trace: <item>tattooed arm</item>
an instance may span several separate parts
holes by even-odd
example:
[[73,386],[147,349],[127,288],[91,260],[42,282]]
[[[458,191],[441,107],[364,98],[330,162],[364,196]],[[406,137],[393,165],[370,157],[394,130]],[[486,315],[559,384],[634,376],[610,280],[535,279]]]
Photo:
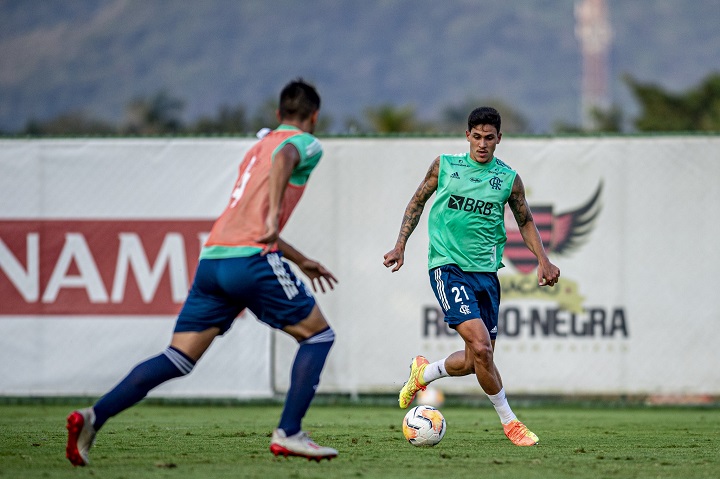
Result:
[[531,250],[538,260],[538,283],[541,287],[547,285],[552,286],[559,280],[560,270],[549,261],[530,209],[525,197],[525,192],[524,185],[519,175],[516,175],[511,194],[508,200],[508,203],[514,215],[524,241],[528,248]]
[[387,268],[394,266],[394,268],[390,271],[394,272],[400,269],[404,262],[404,252],[407,241],[419,222],[421,216],[425,205],[427,201],[437,189],[438,183],[439,157],[437,157],[430,166],[425,177],[417,189],[406,208],[398,237],[394,248],[384,255],[384,264]]

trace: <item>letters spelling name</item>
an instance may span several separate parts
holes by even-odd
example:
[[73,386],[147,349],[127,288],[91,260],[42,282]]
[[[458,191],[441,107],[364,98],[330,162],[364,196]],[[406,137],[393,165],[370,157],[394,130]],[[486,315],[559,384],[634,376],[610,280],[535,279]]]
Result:
[[[541,309],[532,307],[525,315],[516,307],[501,308],[499,316],[498,335],[510,338],[518,337],[522,334],[532,337],[554,337],[558,338],[575,337],[598,337],[609,338],[616,337],[629,338],[627,321],[624,308],[605,309],[601,307],[593,307],[585,308],[583,314],[577,314],[555,308]],[[444,316],[441,309],[436,306],[427,306],[423,308],[422,327],[423,338],[436,337],[452,337],[457,336],[457,332],[449,328],[444,321]]]

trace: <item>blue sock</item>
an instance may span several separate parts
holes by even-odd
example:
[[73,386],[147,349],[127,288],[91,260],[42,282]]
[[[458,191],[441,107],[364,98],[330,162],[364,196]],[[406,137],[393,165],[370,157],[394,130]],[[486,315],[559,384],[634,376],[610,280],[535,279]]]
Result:
[[171,379],[189,374],[193,369],[195,362],[177,349],[168,347],[164,352],[139,364],[113,389],[97,401],[93,407],[96,417],[94,425],[95,430],[98,431],[108,419],[136,404],[146,396],[150,390]]
[[290,388],[287,394],[283,411],[278,428],[284,430],[287,436],[293,435],[301,430],[301,422],[310,405],[319,384],[320,376],[330,349],[335,339],[334,331],[329,327],[321,332],[301,342],[292,367]]

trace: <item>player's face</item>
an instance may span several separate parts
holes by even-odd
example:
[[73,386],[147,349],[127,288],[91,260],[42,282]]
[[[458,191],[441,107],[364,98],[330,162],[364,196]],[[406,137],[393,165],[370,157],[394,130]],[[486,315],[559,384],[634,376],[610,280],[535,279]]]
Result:
[[480,163],[486,163],[492,160],[496,146],[500,142],[502,134],[497,132],[496,128],[491,125],[484,124],[475,126],[470,131],[466,131],[466,135],[467,139],[470,144],[470,155],[472,159]]

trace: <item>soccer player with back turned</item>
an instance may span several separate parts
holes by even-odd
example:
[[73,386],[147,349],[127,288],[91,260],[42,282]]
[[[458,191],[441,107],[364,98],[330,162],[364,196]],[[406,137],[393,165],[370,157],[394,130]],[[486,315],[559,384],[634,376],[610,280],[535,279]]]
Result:
[[549,261],[525,197],[524,185],[517,173],[493,154],[502,137],[500,115],[494,108],[482,107],[473,110],[469,116],[466,137],[470,145],[469,153],[439,156],[432,163],[426,175],[407,206],[395,247],[384,256],[384,265],[396,272],[403,266],[406,243],[418,223],[427,200],[435,193],[436,197],[429,214],[429,273],[431,285],[449,326],[457,331],[465,342],[465,348],[431,364],[423,355],[412,360],[410,376],[398,395],[400,408],[407,408],[419,390],[424,390],[429,383],[442,377],[475,374],[480,385],[496,409],[507,437],[518,446],[537,445],[538,437],[519,421],[508,404],[500,375],[493,358],[499,313],[500,287],[497,275],[506,241],[504,218],[505,205],[509,204],[526,245],[538,260],[538,282],[540,286],[553,286],[559,280],[560,270]]
[[290,385],[279,424],[272,434],[270,449],[275,455],[299,456],[317,460],[336,457],[337,450],[315,444],[301,428],[301,422],[314,396],[325,361],[335,337],[312,294],[282,258],[290,260],[324,292],[326,283],[332,290],[335,277],[319,263],[309,259],[278,236],[301,197],[311,173],[322,155],[322,146],[312,134],[318,119],[321,100],[314,87],[299,79],[286,85],[281,92],[278,113],[280,126],[265,136],[248,151],[239,167],[239,174],[226,209],[215,223],[202,250],[192,287],[177,320],[169,347],[160,354],[139,364],[116,386],[90,407],[74,411],[67,418],[68,439],[65,454],[73,465],[84,466],[89,462],[88,454],[97,433],[107,420],[142,400],[150,390],[171,379],[189,374],[215,338],[228,331],[237,315],[247,308],[261,321],[294,337],[300,344],[292,368]]

